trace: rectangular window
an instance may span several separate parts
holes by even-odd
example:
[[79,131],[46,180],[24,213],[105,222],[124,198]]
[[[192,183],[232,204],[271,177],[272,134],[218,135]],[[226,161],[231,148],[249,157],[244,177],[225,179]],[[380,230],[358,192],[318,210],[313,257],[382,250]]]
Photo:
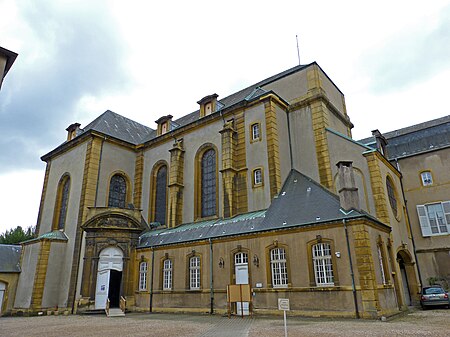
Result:
[[163,269],[163,290],[171,290],[172,288],[172,274],[173,276],[172,269],[172,263],[170,259],[166,259],[164,262]]
[[262,169],[255,169],[253,172],[254,181],[254,185],[259,185],[263,183]]
[[191,258],[190,257],[189,267],[190,287],[191,290],[199,290],[200,288],[200,258],[196,256],[195,256]]
[[326,243],[320,243],[312,246],[313,252],[313,261],[315,277],[316,285],[319,286],[330,286],[334,285],[334,280],[333,273],[331,252],[331,248],[330,244]]
[[261,127],[259,122],[257,122],[250,125],[250,142],[254,142],[262,140],[261,139]]
[[422,172],[421,175],[422,185],[425,186],[429,186],[433,184],[432,176],[430,171],[424,171],[426,172]]
[[145,291],[147,288],[147,262],[142,262],[140,263],[139,280],[139,291]]
[[444,235],[450,233],[450,201],[442,202],[424,205],[417,205],[417,210],[420,224],[423,236]]
[[271,261],[271,265],[272,283],[273,287],[287,287],[288,283],[287,271],[286,258],[286,254],[284,249],[281,248],[271,249],[270,255]]

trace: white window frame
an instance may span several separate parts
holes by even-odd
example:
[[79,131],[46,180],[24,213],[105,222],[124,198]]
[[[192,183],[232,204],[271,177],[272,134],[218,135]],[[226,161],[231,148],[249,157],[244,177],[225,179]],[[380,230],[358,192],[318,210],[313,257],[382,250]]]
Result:
[[201,274],[199,273],[201,272],[200,267],[200,257],[198,256],[194,256],[189,259],[189,280],[190,290],[199,290],[201,285],[200,278]]
[[253,141],[261,139],[260,138],[260,125],[259,123],[255,123],[251,125],[252,139]]
[[147,289],[147,274],[148,266],[147,262],[141,262],[139,265],[139,291],[146,291]]
[[422,185],[425,186],[429,186],[433,185],[433,180],[432,175],[430,171],[423,171],[425,172],[421,172],[421,177]]
[[332,259],[331,245],[328,243],[321,242],[323,243],[318,243],[312,246],[312,252],[314,272],[316,286],[334,286],[334,277]]
[[258,168],[253,171],[253,175],[254,185],[261,185],[263,182],[263,178],[262,169],[260,168]]
[[165,259],[163,265],[163,290],[172,290],[173,274],[173,265],[171,260],[169,259]]
[[288,287],[288,281],[287,266],[286,253],[285,249],[281,248],[275,248],[270,251],[270,263],[271,267],[272,285],[275,288],[284,288]]
[[[423,237],[445,235],[450,235],[450,201],[444,201],[442,202],[438,202],[416,206],[420,225]],[[431,212],[431,207],[440,207],[441,217],[437,217],[436,212]]]

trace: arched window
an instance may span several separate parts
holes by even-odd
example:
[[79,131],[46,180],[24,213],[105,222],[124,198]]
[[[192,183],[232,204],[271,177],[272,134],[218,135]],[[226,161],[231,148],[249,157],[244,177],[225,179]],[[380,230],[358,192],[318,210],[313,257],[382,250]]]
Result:
[[54,229],[64,230],[66,221],[68,205],[70,186],[70,178],[67,174],[61,178],[58,188],[55,211]]
[[119,174],[115,174],[111,179],[110,183],[108,203],[108,207],[114,207],[125,208],[126,203],[127,187],[125,178]]
[[166,217],[167,201],[166,197],[167,185],[167,166],[163,165],[158,170],[156,176],[156,180],[155,211],[155,221],[165,225],[166,222]]
[[172,274],[173,276],[172,267],[172,262],[170,259],[166,259],[165,261],[164,259],[163,270],[163,290],[171,290],[172,288]]
[[202,157],[201,162],[201,217],[206,217],[216,215],[216,154],[214,149],[210,149],[205,151]]
[[327,286],[334,285],[334,280],[332,263],[331,246],[329,243],[319,243],[312,246],[312,254],[314,270],[315,280],[317,286]]
[[386,179],[386,185],[388,196],[392,211],[393,211],[395,217],[396,216],[397,218],[397,201],[396,194],[393,181],[392,180],[389,176]]
[[271,267],[272,285],[274,287],[287,287],[288,285],[287,263],[285,250],[282,248],[275,248],[270,251],[270,263]]

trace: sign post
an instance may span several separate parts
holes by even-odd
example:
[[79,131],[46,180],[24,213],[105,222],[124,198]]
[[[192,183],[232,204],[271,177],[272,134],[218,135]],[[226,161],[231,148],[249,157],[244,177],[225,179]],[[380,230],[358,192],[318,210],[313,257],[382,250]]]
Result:
[[287,337],[287,326],[286,315],[286,311],[288,311],[290,310],[290,306],[289,299],[283,299],[279,298],[278,301],[278,308],[279,310],[283,310],[284,314],[284,321],[285,337]]

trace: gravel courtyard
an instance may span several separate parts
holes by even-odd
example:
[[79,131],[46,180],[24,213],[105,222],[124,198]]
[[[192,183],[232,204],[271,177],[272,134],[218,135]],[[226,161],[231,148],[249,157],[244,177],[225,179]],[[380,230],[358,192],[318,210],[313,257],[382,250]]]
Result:
[[[40,337],[79,336],[87,337],[92,336],[197,336],[206,337],[210,336],[219,337],[224,336],[237,337],[241,336],[258,337],[268,336],[273,337],[284,336],[283,317],[262,317],[242,319],[238,317],[228,318],[219,316],[170,314],[127,314],[125,318],[109,318],[102,316],[77,316],[7,317],[0,318],[0,336]],[[386,322],[348,319],[329,319],[288,317],[288,336],[300,336],[304,337],[313,336],[343,336],[347,337],[366,336],[450,336],[450,310],[442,309],[424,311],[416,310],[396,317]]]

